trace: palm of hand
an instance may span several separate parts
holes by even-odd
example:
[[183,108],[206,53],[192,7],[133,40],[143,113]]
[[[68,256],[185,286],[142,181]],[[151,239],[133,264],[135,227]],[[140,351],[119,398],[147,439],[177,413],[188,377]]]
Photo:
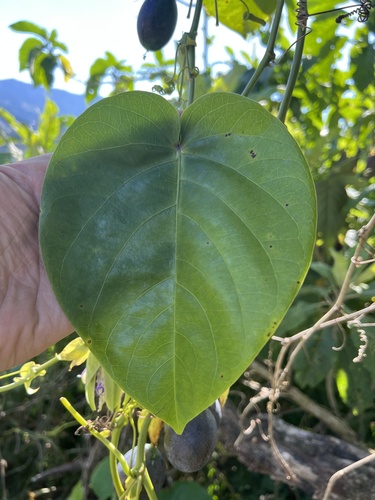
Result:
[[50,285],[44,268],[39,250],[38,229],[40,198],[43,181],[50,156],[46,155],[12,165],[0,167],[0,371],[25,361],[39,353],[73,331],[72,327],[57,302]]

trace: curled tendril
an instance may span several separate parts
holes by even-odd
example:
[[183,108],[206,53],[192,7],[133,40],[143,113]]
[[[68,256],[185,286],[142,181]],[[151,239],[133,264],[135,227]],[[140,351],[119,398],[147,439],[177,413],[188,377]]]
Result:
[[307,4],[306,0],[301,0],[297,2],[297,6],[296,11],[297,23],[296,21],[297,26],[304,28],[305,30],[308,29],[307,24],[309,16],[307,9]]
[[352,11],[338,16],[336,19],[336,23],[340,24],[343,20],[350,17],[350,16],[357,15],[357,21],[363,23],[368,20],[371,13],[371,9],[375,7],[375,3],[373,3],[369,0],[360,0],[360,3],[346,7],[332,9],[318,12],[308,13],[307,8],[307,4],[306,0],[299,0],[297,3],[297,10],[296,8],[297,16],[297,25],[305,28],[311,31],[311,29],[306,26],[309,17],[347,9],[354,8]]
[[357,18],[358,22],[364,23],[368,20],[371,13],[371,10],[375,5],[373,4],[368,0],[361,0],[359,7],[354,10],[348,13],[341,15],[336,18],[336,23],[340,24],[343,20],[350,17],[351,16],[355,15],[359,16]]

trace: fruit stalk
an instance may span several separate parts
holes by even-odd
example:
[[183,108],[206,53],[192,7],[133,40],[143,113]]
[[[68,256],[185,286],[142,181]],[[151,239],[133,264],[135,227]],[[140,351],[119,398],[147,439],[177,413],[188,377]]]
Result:
[[[145,467],[145,447],[147,439],[148,433],[148,428],[152,417],[150,413],[148,413],[144,416],[141,416],[142,420],[142,424],[140,428],[137,445],[138,446],[138,450],[135,467],[137,471],[141,469],[142,466]],[[145,489],[148,495],[150,500],[158,500],[151,480],[148,472],[146,467],[142,475],[142,482]]]
[[[124,493],[124,489],[119,477],[117,469],[116,458],[114,454],[110,453],[109,456],[109,462],[111,475],[112,479],[116,492],[119,498]],[[118,450],[118,445],[122,430],[124,426],[127,422],[126,416],[122,413],[120,416],[115,419],[115,425],[112,431],[111,437],[111,441],[113,445]]]

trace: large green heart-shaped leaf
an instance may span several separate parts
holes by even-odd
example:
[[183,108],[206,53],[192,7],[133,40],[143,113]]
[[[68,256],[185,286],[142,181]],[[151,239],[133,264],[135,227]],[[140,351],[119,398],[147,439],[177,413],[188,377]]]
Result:
[[74,326],[106,370],[129,395],[180,432],[187,422],[209,405],[237,379],[276,329],[298,290],[309,265],[315,236],[315,196],[313,184],[305,159],[284,125],[258,104],[240,95],[219,93],[206,95],[194,102],[180,117],[176,109],[160,96],[144,92],[128,92],[100,101],[80,116],[63,137],[49,164],[42,195],[40,237],[43,259],[56,296]]

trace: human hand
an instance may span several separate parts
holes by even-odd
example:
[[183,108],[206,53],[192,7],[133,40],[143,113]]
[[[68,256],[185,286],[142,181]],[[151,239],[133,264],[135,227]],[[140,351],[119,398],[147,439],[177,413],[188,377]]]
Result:
[[51,155],[44,155],[13,164],[0,166],[0,372],[30,359],[74,331],[70,323],[61,309],[55,297],[46,274],[39,249],[38,227],[41,192],[45,173]]

